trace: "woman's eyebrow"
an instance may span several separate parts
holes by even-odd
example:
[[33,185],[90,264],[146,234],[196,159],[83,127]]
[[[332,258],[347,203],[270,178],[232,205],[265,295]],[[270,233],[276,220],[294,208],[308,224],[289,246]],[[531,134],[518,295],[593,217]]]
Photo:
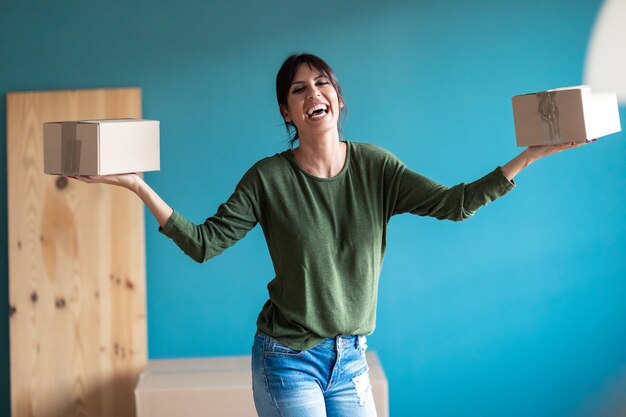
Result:
[[[314,81],[316,81],[320,78],[329,78],[322,74],[321,74],[314,78]],[[291,85],[298,84],[305,84],[305,81],[293,81]]]

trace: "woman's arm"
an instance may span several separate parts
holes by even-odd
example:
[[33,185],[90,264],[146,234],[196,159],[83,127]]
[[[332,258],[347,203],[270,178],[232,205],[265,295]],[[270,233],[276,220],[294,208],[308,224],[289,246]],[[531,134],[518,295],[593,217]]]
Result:
[[161,227],[164,227],[173,213],[173,209],[144,181],[142,177],[134,173],[129,174],[114,175],[100,176],[90,176],[70,177],[88,183],[100,183],[118,186],[125,188],[137,194],[146,205]]
[[[250,192],[249,187],[254,180],[244,176],[229,199],[219,207],[216,213],[201,224],[194,224],[176,212],[138,175],[134,174],[71,177],[87,183],[102,183],[122,187],[132,191],[140,197],[154,216],[161,227],[159,231],[171,239],[189,256],[197,262],[203,262],[219,254],[242,238],[257,224],[258,204],[252,196],[255,192]],[[255,170],[248,171],[254,174]]]
[[457,221],[469,218],[481,207],[505,194],[514,187],[513,178],[522,170],[533,162],[541,158],[564,150],[582,146],[587,142],[577,142],[555,145],[533,146],[526,149],[508,163],[479,179],[469,183],[463,183],[450,187],[439,184],[408,169],[405,169],[399,179],[393,214],[408,212],[413,214]]
[[566,150],[582,146],[589,142],[573,142],[564,144],[554,145],[532,146],[527,148],[501,168],[505,177],[510,181],[521,171],[535,161],[546,156]]

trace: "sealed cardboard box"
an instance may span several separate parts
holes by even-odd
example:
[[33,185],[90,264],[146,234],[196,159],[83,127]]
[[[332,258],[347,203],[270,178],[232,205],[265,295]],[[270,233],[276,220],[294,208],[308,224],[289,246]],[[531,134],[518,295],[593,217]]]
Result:
[[616,93],[609,92],[592,92],[591,86],[574,86],[514,96],[512,100],[517,143],[518,146],[529,146],[585,141],[621,131]]
[[[249,356],[164,360],[150,360],[145,371],[141,374],[135,390],[136,410],[136,417],[198,417],[202,416],[223,417],[256,417],[256,413],[253,398],[252,389],[251,360]],[[377,411],[379,417],[388,417],[388,387],[386,378],[375,352],[367,352],[367,359],[370,369],[369,373]]]
[[140,119],[104,119],[102,120],[90,120],[59,122],[46,122],[43,127],[44,147],[44,172],[48,174],[71,175],[103,175],[160,170],[159,121]]

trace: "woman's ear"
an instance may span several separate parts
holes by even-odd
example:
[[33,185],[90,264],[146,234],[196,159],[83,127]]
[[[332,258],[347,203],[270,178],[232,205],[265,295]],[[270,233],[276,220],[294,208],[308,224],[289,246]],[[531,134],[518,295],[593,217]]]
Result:
[[340,101],[339,104],[340,109],[344,108],[344,106],[345,106],[343,101]]
[[280,111],[285,123],[290,123],[291,121],[286,106],[282,105],[280,105]]

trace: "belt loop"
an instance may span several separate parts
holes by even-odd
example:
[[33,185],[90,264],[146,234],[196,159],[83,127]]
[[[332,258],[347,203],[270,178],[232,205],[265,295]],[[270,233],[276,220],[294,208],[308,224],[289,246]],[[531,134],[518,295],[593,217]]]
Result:
[[342,351],[347,349],[352,344],[353,346],[353,338],[349,336],[343,335],[339,335],[337,336],[336,337],[336,347],[337,351]]
[[358,335],[357,338],[357,344],[358,348],[366,349],[367,348],[366,341],[366,336],[362,335]]

